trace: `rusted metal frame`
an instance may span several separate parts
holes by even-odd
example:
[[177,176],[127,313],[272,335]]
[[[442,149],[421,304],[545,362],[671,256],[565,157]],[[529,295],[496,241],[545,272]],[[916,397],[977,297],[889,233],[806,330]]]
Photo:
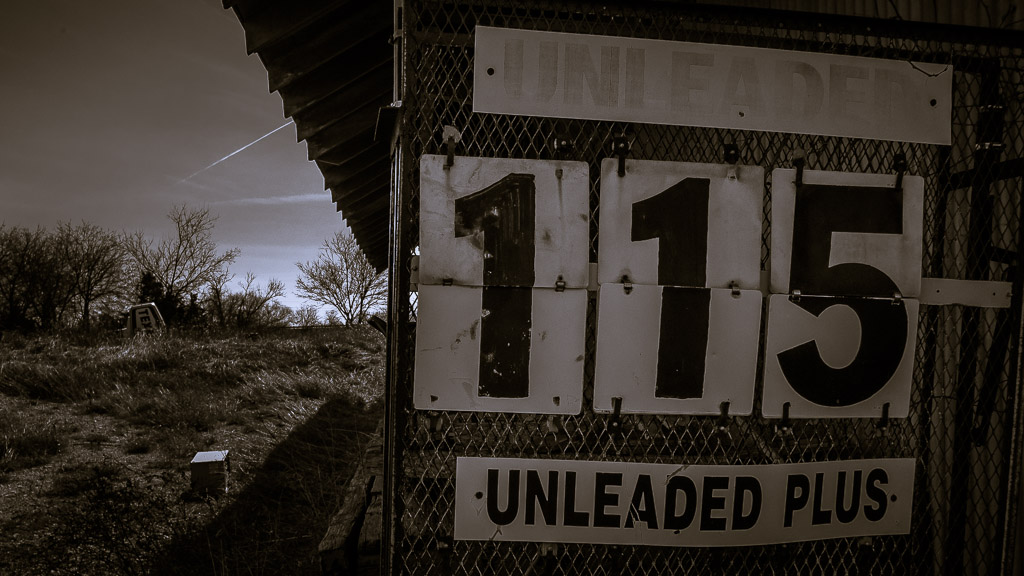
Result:
[[[1021,372],[1021,345],[1024,334],[1024,320],[1021,315],[1024,304],[1024,268],[1019,259],[1013,268],[1013,298],[1009,311],[999,311],[1007,316],[1006,329],[1012,331],[1009,344],[1010,360],[1007,404],[1010,409],[1009,425],[1010,429],[1004,440],[1004,472],[1000,505],[1000,520],[1003,527],[1001,569],[1004,574],[1014,571],[1015,553],[1019,553],[1020,542],[1014,543],[1023,533],[1019,511],[1022,495],[1020,484],[1024,453],[1022,442],[1024,435],[1024,396],[1020,387],[1024,377]],[[1024,246],[1024,226],[1018,226],[1017,252]],[[1024,202],[1019,201],[1019,218],[1024,218]]]
[[[590,27],[590,33],[597,34],[608,24],[618,25],[614,20],[622,10],[650,15],[649,21],[657,15],[738,27],[747,26],[762,29],[802,30],[812,32],[826,32],[830,34],[887,38],[905,38],[924,41],[948,42],[953,37],[960,43],[1014,47],[1024,45],[1024,32],[1017,30],[922,22],[764,8],[744,7],[740,9],[730,5],[696,4],[689,0],[614,0],[603,2],[588,2],[560,3],[557,8],[520,8],[518,13],[508,17],[515,20],[534,20],[546,23],[558,22],[560,15],[581,17]],[[502,9],[489,0],[462,1],[457,5],[475,14]],[[454,6],[455,2],[429,2],[437,7]]]
[[[922,372],[924,381],[921,387],[921,428],[917,450],[921,461],[921,467],[924,473],[916,475],[915,495],[920,501],[923,516],[929,520],[925,525],[927,532],[925,538],[929,543],[933,542],[933,526],[938,519],[934,517],[931,508],[931,493],[927,490],[932,462],[931,438],[932,434],[932,413],[934,409],[933,388],[937,380],[935,376],[938,356],[942,353],[938,345],[938,331],[942,306],[927,306],[925,313],[925,337]],[[928,266],[928,276],[940,278],[945,276],[944,265],[945,220],[948,207],[949,194],[952,189],[950,182],[950,164],[951,147],[943,146],[938,149],[938,170],[935,208],[933,214],[931,243],[935,248]],[[934,562],[930,561],[918,564],[925,574],[933,574]]]
[[[1024,173],[1024,158],[1015,158],[996,163],[990,176],[994,180],[1002,180],[1021,177]],[[953,174],[951,177],[951,189],[959,189],[969,187],[976,177],[974,168]]]
[[[1016,244],[1016,261],[1011,270],[1013,287],[1013,296],[1008,316],[1008,329],[1013,330],[1010,345],[1010,360],[1007,404],[1010,410],[1008,422],[1010,429],[1004,441],[1005,467],[1001,505],[1001,521],[1005,529],[1001,543],[1003,551],[1001,568],[1004,573],[1024,574],[1021,551],[1024,546],[1024,528],[1020,512],[1024,499],[1020,484],[1024,470],[1024,392],[1020,387],[1024,381],[1024,364],[1021,345],[1024,340],[1024,260],[1020,257],[1024,249],[1024,199],[1018,197],[1018,226]],[[1018,174],[1024,177],[1024,165]]]
[[[973,439],[975,387],[974,382],[978,373],[978,357],[985,344],[981,332],[981,321],[984,311],[973,307],[963,307],[959,361],[954,392],[955,410],[949,516],[943,573],[949,576],[963,574],[968,525],[967,519],[972,481],[971,453],[974,447]],[[992,244],[993,204],[990,191],[993,182],[990,176],[1001,155],[1001,147],[991,145],[1002,141],[1002,117],[979,115],[976,148],[974,159],[976,177],[972,185],[968,240],[970,252],[968,260],[976,265],[967,269],[967,280],[988,280],[990,264],[993,256]],[[999,84],[1000,62],[995,60],[978,73],[981,86],[977,104],[980,110],[992,110],[988,106],[1000,106]]]
[[[415,221],[416,209],[411,202],[413,166],[411,151],[410,118],[402,113],[398,117],[392,151],[389,262],[389,302],[387,382],[385,394],[385,482],[383,498],[383,540],[381,548],[381,574],[390,575],[395,565],[400,564],[398,543],[402,538],[402,520],[406,507],[397,491],[401,488],[400,473],[403,469],[404,453],[403,447],[412,387],[414,343],[414,326],[410,321],[410,306],[409,302],[412,249],[417,242]],[[417,98],[416,87],[419,79],[408,71],[409,45],[407,31],[415,26],[415,11],[406,9],[404,0],[395,0],[394,6],[396,77],[392,99],[409,103]]]

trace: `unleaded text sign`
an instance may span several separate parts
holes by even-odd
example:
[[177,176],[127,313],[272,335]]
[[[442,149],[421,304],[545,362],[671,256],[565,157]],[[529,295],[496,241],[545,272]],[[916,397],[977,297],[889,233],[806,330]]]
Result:
[[476,26],[473,108],[476,112],[784,132],[950,145],[952,66],[870,58],[734,46],[510,29]]
[[459,457],[456,464],[455,539],[702,547],[761,545],[845,537],[909,534],[915,469],[914,458],[857,460],[752,466],[689,465],[558,460]]

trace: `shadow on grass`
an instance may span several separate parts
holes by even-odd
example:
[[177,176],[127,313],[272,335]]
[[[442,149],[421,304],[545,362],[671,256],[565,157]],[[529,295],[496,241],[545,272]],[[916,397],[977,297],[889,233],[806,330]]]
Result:
[[297,428],[271,452],[247,488],[213,520],[189,536],[171,543],[166,553],[153,567],[152,574],[247,574],[260,575],[283,574],[320,574],[317,546],[327,529],[330,518],[339,505],[346,483],[355,470],[381,415],[379,409],[366,410],[346,399],[332,399],[324,404],[313,417]]

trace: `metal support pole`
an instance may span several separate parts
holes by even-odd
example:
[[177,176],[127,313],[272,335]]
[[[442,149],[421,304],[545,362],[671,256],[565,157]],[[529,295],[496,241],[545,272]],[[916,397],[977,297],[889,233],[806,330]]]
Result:
[[[964,573],[965,548],[968,536],[968,513],[970,509],[974,417],[975,381],[978,371],[979,355],[985,343],[980,330],[983,311],[973,307],[965,307],[963,313],[959,360],[955,390],[955,413],[949,519],[949,528],[945,548],[944,574],[952,576]],[[991,61],[979,70],[974,71],[980,78],[981,86],[978,102],[979,109],[968,237],[969,254],[967,276],[968,280],[988,280],[993,251],[992,232],[993,200],[990,193],[993,169],[1001,154],[1002,124],[1001,103],[998,83],[1000,70],[999,61]]]

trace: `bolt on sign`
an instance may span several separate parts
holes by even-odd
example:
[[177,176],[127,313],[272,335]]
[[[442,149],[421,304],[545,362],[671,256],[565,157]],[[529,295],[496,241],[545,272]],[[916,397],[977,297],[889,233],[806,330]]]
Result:
[[722,402],[729,402],[731,414],[751,414],[759,339],[762,298],[759,291],[761,222],[764,173],[762,167],[628,160],[620,177],[615,158],[602,162],[598,279],[601,283],[598,326],[607,327],[598,331],[594,408],[598,411],[612,411],[614,397],[621,398],[621,412],[718,414]]
[[855,460],[765,465],[689,465],[565,460],[459,457],[456,466],[454,538],[458,540],[519,541],[696,547],[765,545],[832,538],[908,534],[910,529],[915,469],[914,458]]
[[414,405],[417,409],[575,414],[581,411],[585,336],[589,238],[589,168],[584,162],[493,159],[458,157],[449,165],[445,156],[424,155],[421,159],[420,210],[421,214],[419,311],[417,321]]
[[811,171],[802,171],[800,183],[793,169],[777,169],[773,171],[772,216],[771,285],[766,346],[763,415],[778,418],[788,402],[791,417],[878,417],[888,404],[890,417],[906,417],[909,411],[921,283],[923,200],[922,177]]
[[472,108],[476,112],[784,132],[949,145],[951,141],[952,67],[947,65],[759,48],[476,26]]

